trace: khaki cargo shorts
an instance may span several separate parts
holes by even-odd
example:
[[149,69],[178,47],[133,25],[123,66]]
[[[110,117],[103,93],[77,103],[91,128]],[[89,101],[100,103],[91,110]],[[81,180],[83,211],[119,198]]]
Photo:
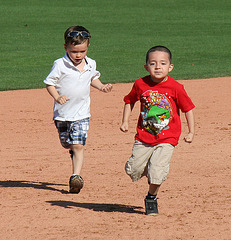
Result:
[[146,176],[151,184],[155,184],[159,185],[165,181],[169,172],[170,161],[174,150],[174,146],[170,144],[166,143],[155,145],[151,145],[145,144],[136,140],[133,147],[132,155],[127,162],[125,168],[126,173],[130,176],[133,181],[138,181],[141,177]]

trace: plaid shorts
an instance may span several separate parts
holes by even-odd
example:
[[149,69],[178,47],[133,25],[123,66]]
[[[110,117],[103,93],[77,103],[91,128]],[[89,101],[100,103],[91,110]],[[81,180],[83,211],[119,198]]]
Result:
[[71,146],[69,145],[78,144],[85,145],[89,128],[89,118],[84,118],[86,119],[78,120],[73,122],[69,121],[61,121],[55,120],[55,124],[58,131],[61,144],[64,148],[68,148]]

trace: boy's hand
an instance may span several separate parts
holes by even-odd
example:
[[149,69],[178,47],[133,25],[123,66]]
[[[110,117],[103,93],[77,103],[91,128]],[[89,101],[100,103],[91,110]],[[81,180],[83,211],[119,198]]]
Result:
[[101,91],[107,93],[111,91],[112,89],[112,84],[105,84],[101,89]]
[[62,105],[66,103],[66,102],[70,100],[70,99],[65,96],[59,96],[56,100],[56,102]]
[[191,143],[193,140],[194,134],[192,133],[188,133],[187,137],[186,135],[184,139],[186,141],[184,142]]
[[128,130],[128,123],[127,122],[123,122],[120,128],[121,131],[123,132],[127,132]]

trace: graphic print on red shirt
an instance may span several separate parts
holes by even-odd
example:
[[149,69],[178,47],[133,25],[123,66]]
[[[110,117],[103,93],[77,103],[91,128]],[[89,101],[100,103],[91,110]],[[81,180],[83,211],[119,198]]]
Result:
[[169,128],[168,125],[170,121],[171,121],[173,117],[173,113],[171,103],[167,97],[163,94],[161,94],[157,91],[148,90],[142,94],[140,99],[141,103],[141,107],[142,125],[145,130],[154,135],[158,135],[163,129],[165,129]]
[[139,100],[141,104],[140,107],[140,114],[137,126],[137,132],[135,136],[137,140],[147,144],[154,145],[162,143],[169,143],[175,146],[177,145],[181,133],[181,129],[180,110],[183,112],[187,112],[191,110],[195,107],[191,100],[187,94],[182,84],[179,83],[172,78],[168,76],[168,79],[164,82],[159,83],[155,83],[150,79],[150,75],[136,80],[129,94],[124,97],[124,102],[128,104],[134,104]]

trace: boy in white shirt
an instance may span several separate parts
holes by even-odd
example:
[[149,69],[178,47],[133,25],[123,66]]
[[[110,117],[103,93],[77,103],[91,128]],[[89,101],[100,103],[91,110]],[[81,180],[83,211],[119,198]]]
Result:
[[90,33],[87,29],[81,26],[72,26],[67,29],[64,34],[65,43],[64,46],[66,52],[64,57],[57,59],[54,63],[50,73],[44,81],[48,92],[54,99],[54,121],[59,133],[60,142],[64,148],[70,149],[71,159],[72,157],[73,174],[70,178],[69,184],[71,193],[79,193],[83,186],[84,182],[80,174],[84,161],[83,153],[89,127],[90,109],[90,85],[101,91],[106,93],[111,91],[113,85],[109,84],[104,84],[99,80],[100,72],[96,70],[96,62],[92,59],[87,57],[87,53],[89,45]]

